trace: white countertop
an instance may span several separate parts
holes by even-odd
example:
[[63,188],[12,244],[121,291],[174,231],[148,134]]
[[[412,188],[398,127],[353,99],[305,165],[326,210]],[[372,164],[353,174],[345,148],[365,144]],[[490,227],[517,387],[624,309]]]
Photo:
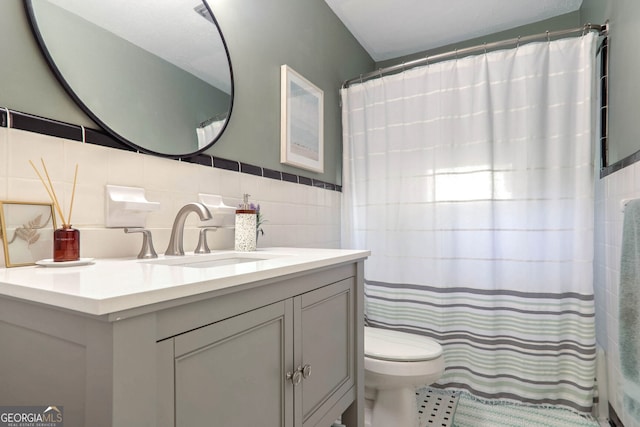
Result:
[[[33,266],[12,268],[0,268],[0,296],[7,296],[95,315],[103,315],[170,300],[228,288],[253,282],[338,264],[360,260],[370,255],[369,251],[357,250],[291,248],[268,248],[254,252],[214,251],[206,256],[189,254],[185,257],[160,257],[156,260],[120,259],[96,259],[93,264],[80,266],[56,267]],[[157,262],[191,260],[206,260],[212,258],[234,258],[241,256],[265,257],[258,261],[203,268],[157,264]]]

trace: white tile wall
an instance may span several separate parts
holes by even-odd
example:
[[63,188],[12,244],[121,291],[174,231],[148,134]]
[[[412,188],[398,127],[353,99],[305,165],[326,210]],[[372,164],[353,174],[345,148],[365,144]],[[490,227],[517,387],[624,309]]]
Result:
[[[241,201],[243,193],[249,193],[253,202],[261,204],[262,213],[267,221],[264,226],[265,235],[260,237],[258,247],[279,246],[338,248],[340,244],[340,225],[341,193],[334,191],[280,181],[183,162],[87,144],[14,129],[0,128],[0,200],[49,202],[49,198],[40,181],[30,165],[30,159],[40,167],[40,158],[44,159],[61,204],[67,208],[70,200],[75,164],[79,165],[78,179],[71,224],[81,231],[81,257],[128,257],[137,255],[141,245],[141,234],[125,234],[122,229],[105,229],[104,186],[108,184],[143,187],[148,200],[160,202],[160,210],[148,215],[146,225],[152,230],[154,245],[158,254],[165,251],[174,217],[179,208],[188,202],[197,201],[198,193],[220,194],[227,205],[235,206]],[[209,246],[213,249],[232,249],[234,243],[233,230],[221,230],[209,234]],[[197,215],[189,215],[185,236],[185,251],[192,251],[197,242]],[[4,266],[4,257],[0,254],[0,265]]]
[[626,427],[640,427],[639,423],[630,417],[624,412],[619,357],[618,328],[618,297],[623,216],[621,204],[624,199],[640,198],[640,163],[636,163],[596,181],[596,253],[595,276],[596,314],[596,332],[599,344],[606,349],[607,354],[608,388],[609,400],[614,409]]

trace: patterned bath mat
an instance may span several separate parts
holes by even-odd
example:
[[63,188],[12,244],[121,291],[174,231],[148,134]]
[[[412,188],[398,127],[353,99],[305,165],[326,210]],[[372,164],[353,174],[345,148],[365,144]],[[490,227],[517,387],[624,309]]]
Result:
[[[420,427],[436,426],[441,427],[559,427],[599,427],[598,422],[592,418],[580,415],[567,409],[533,406],[501,401],[486,401],[477,398],[467,392],[433,389],[426,387],[417,391],[418,405],[418,416],[420,420]],[[436,405],[438,414],[434,416],[432,412],[426,409],[433,407],[429,405],[422,409],[421,404],[422,396],[429,396],[429,402],[447,402],[448,397],[456,395],[456,403],[452,406],[453,414],[453,420],[448,415],[449,403],[443,403]],[[445,414],[441,419],[439,413]],[[447,407],[444,411],[439,408]]]
[[453,418],[460,395],[460,391],[453,391],[428,388],[418,389],[416,393],[418,408],[419,427],[452,427]]

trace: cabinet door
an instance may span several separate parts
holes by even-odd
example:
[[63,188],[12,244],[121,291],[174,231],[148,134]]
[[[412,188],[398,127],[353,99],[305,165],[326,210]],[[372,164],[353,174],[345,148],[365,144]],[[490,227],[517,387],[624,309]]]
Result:
[[287,370],[293,365],[292,332],[292,301],[288,300],[267,306],[175,337],[175,357],[174,364],[175,386],[175,426],[180,427],[224,426],[245,427],[293,427],[293,387],[285,379]]
[[301,413],[303,425],[315,425],[326,415],[326,408],[331,408],[354,384],[355,367],[354,350],[354,305],[355,280],[347,279],[302,295],[294,304],[300,306],[300,316],[295,325],[295,334],[301,344],[296,346],[294,358],[302,368],[308,365],[309,375],[303,379],[296,391],[296,406],[297,415]]

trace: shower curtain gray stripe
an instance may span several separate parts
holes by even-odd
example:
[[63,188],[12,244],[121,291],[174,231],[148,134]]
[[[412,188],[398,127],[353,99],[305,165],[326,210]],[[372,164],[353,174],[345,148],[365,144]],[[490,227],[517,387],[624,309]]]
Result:
[[[566,310],[555,312],[544,310],[529,310],[517,309],[504,306],[496,307],[478,307],[468,304],[435,304],[428,302],[417,302],[406,299],[393,300],[388,298],[379,297],[375,297],[376,299],[390,301],[394,301],[398,303],[411,302],[425,306],[452,308],[474,308],[478,310],[495,311],[510,311],[515,313],[536,315],[545,314],[571,314],[583,317],[587,317],[594,318],[592,314],[576,312],[577,311]],[[367,297],[372,298],[368,294]]]
[[527,292],[511,290],[479,289],[460,287],[441,288],[427,285],[404,284],[383,282],[366,280],[366,283],[375,286],[391,288],[397,288],[423,290],[444,294],[449,293],[455,293],[462,292],[479,294],[484,295],[509,295],[518,296],[522,298],[541,298],[556,299],[571,298],[588,301],[594,301],[594,294],[581,294],[573,292],[552,293]]
[[[442,387],[462,388],[485,397],[517,400],[529,403],[561,405],[584,413],[590,410],[594,373],[591,369],[584,369],[594,364],[596,356],[594,331],[591,327],[595,317],[593,296],[568,293],[489,292],[467,288],[445,289],[409,285],[402,288],[384,283],[367,281],[365,288],[367,303],[367,323],[373,326],[401,330],[431,337],[443,345],[446,371],[437,384]],[[496,392],[482,392],[484,385],[502,383],[504,388],[518,387],[519,394]],[[462,299],[463,303],[449,303],[450,298]]]

